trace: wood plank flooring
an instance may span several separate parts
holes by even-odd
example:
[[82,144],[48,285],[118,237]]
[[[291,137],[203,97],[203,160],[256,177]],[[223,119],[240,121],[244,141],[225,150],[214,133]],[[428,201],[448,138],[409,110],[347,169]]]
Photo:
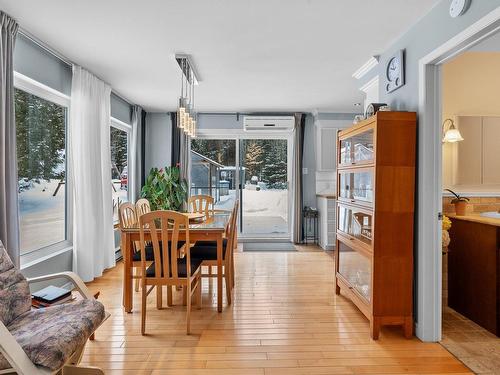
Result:
[[467,368],[440,345],[436,343],[422,343],[418,339],[406,340],[399,329],[384,329],[378,342],[369,338],[369,324],[363,315],[345,298],[334,294],[333,258],[326,253],[317,250],[293,252],[239,252],[235,253],[236,271],[236,284],[232,307],[225,306],[221,315],[216,312],[216,280],[203,280],[203,309],[194,309],[192,316],[192,336],[185,335],[185,308],[181,304],[181,295],[177,292],[174,300],[176,306],[157,311],[155,302],[156,294],[152,292],[148,298],[147,336],[140,335],[140,293],[134,293],[134,309],[132,314],[125,314],[121,306],[122,294],[122,263],[89,285],[92,291],[101,291],[100,299],[113,316],[96,332],[96,340],[88,343],[82,362],[101,367],[108,374],[141,374],[156,375],[165,374],[216,375],[237,374],[245,375],[352,374],[471,374]]

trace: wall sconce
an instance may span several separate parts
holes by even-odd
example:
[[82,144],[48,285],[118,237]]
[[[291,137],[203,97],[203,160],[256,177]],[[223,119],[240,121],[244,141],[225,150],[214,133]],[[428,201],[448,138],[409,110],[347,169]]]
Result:
[[458,129],[456,128],[453,120],[448,118],[449,119],[445,119],[442,125],[443,137],[442,142],[445,143],[453,143],[457,142],[465,140],[464,139],[461,135]]

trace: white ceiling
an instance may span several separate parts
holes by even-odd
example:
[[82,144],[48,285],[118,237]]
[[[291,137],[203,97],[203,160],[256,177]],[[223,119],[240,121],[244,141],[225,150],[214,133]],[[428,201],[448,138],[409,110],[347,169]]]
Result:
[[23,28],[74,62],[85,67],[112,85],[114,90],[129,100],[153,111],[175,110],[180,90],[180,72],[174,60],[174,53],[190,53],[202,80],[195,93],[198,111],[321,111],[356,112],[353,103],[363,100],[355,81],[350,75],[372,55],[380,53],[436,4],[438,0],[168,0],[78,0],[0,0],[0,8],[17,19]]

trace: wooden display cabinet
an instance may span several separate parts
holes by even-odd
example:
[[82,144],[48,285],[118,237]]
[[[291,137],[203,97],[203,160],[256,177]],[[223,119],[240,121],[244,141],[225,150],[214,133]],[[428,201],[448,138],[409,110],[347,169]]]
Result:
[[379,112],[374,116],[338,133],[337,142],[337,219],[336,294],[341,293],[352,300],[370,321],[370,331],[372,339],[378,339],[381,325],[402,325],[405,336],[409,338],[413,336],[413,255],[416,131],[416,112]]

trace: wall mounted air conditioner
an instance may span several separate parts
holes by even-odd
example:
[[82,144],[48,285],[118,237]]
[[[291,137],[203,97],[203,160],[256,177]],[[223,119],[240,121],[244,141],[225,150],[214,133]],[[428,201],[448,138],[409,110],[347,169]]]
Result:
[[290,131],[294,130],[295,120],[294,116],[244,116],[243,123],[244,121],[244,131]]

